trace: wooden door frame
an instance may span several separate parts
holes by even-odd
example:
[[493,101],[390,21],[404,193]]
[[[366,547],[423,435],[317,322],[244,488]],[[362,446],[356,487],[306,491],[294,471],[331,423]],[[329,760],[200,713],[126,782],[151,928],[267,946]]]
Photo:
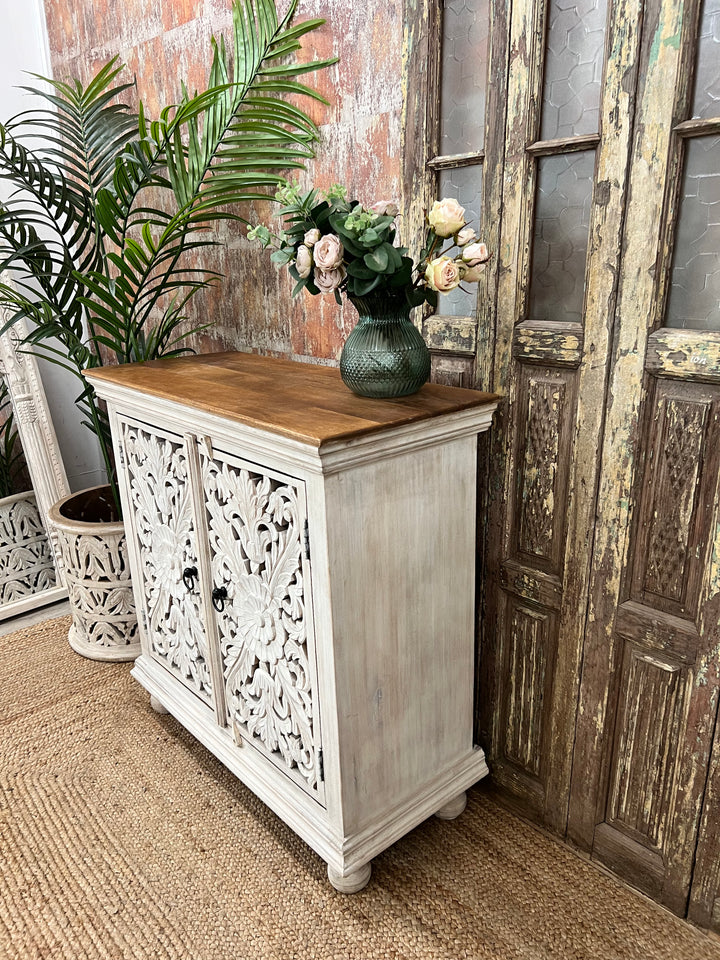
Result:
[[[481,237],[493,255],[477,286],[477,312],[474,318],[433,315],[429,308],[425,310],[422,326],[424,335],[432,352],[434,373],[447,382],[451,379],[459,385],[487,390],[493,378],[496,302],[499,265],[498,251],[502,216],[502,173],[504,157],[507,71],[507,22],[512,0],[490,0],[490,38],[487,94],[485,144],[482,155]],[[424,241],[425,213],[437,197],[438,174],[445,164],[437,161],[440,139],[440,85],[442,12],[443,0],[404,0],[405,46],[403,61],[403,87],[404,93],[402,127],[403,187],[402,208],[405,212],[404,242],[419,250]]]

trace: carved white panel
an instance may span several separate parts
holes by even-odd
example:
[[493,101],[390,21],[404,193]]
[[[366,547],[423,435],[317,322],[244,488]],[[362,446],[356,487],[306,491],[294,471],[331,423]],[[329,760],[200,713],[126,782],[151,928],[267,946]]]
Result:
[[[48,546],[56,568],[51,582],[50,574],[39,576],[35,588],[21,596],[17,593],[18,587],[12,587],[13,600],[6,590],[4,600],[0,600],[0,620],[19,614],[35,607],[61,599],[66,593],[61,549],[57,533],[48,521],[50,507],[70,492],[46,398],[35,357],[18,349],[18,344],[28,331],[22,319],[11,329],[0,335],[0,375],[6,379],[15,412],[17,428],[41,519],[46,526]],[[6,308],[0,307],[0,328],[9,319]],[[6,272],[3,276],[3,283],[12,283]],[[17,553],[13,562],[17,562]]]
[[54,563],[47,536],[32,492],[26,492],[0,500],[0,606],[57,586],[57,581]]
[[185,570],[198,567],[197,540],[193,514],[188,458],[182,440],[176,436],[127,422],[122,422],[122,441],[128,477],[128,487],[132,503],[132,522],[143,573],[142,589],[149,642],[154,656],[176,677],[207,703],[212,701],[212,688],[199,582],[197,576],[183,580]]
[[318,722],[314,697],[314,657],[303,564],[304,491],[293,483],[218,455],[211,457],[202,452],[201,464],[212,559],[213,587],[227,590],[226,600],[217,601],[222,662],[229,725],[238,744],[247,739],[264,752],[304,788],[319,791]]
[[[43,386],[40,378],[36,359],[32,354],[18,350],[17,345],[28,332],[24,321],[19,321],[13,328],[0,336],[0,370],[6,378],[16,414],[17,426],[41,516],[46,517],[50,507],[70,492]],[[0,308],[0,326],[7,321],[7,311]],[[9,282],[6,274],[2,281]]]

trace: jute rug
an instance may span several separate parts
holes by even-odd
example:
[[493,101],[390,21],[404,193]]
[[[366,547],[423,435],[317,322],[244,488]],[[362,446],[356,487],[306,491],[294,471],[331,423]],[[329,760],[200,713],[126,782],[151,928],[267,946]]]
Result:
[[480,787],[471,791],[468,809],[456,822],[428,821],[374,861],[371,885],[355,896],[338,895],[327,883],[324,863],[171,718],[153,714],[144,691],[129,677],[129,665],[94,664],[72,653],[65,640],[69,620],[62,619],[0,638],[0,864],[0,957],[10,960],[136,958],[140,960],[451,960],[533,960],[537,958],[605,960],[720,960],[720,944],[627,889],[492,802]]

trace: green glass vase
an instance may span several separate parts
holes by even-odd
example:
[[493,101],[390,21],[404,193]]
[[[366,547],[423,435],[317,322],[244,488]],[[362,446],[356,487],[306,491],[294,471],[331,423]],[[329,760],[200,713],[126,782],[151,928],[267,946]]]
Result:
[[430,353],[420,333],[410,319],[410,307],[404,297],[389,297],[386,292],[361,298],[353,297],[349,298],[359,314],[358,322],[346,341],[340,357],[340,372],[343,381],[350,390],[360,396],[375,398],[392,398],[410,395],[418,391],[430,377]]

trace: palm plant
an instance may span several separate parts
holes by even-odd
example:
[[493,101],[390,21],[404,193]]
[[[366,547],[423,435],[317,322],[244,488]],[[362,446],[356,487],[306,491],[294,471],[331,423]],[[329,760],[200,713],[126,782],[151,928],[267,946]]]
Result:
[[14,415],[10,399],[7,383],[4,378],[0,378],[0,500],[19,492],[18,483],[25,471],[25,463],[14,419]]
[[123,67],[115,59],[102,68],[87,86],[44,79],[50,89],[24,88],[41,100],[39,108],[23,112],[0,127],[0,178],[10,183],[11,198],[0,206],[0,303],[10,310],[9,327],[23,316],[31,321],[25,347],[78,375],[82,385],[76,402],[100,444],[108,477],[119,509],[108,421],[82,371],[106,364],[148,360],[188,352],[186,338],[204,327],[187,325],[186,307],[191,297],[220,277],[215,271],[198,267],[192,255],[221,241],[209,230],[214,220],[243,219],[235,210],[237,204],[267,196],[265,190],[283,182],[281,170],[304,167],[320,134],[313,120],[287,96],[300,95],[328,102],[297,78],[336,62],[328,59],[299,64],[294,56],[303,36],[323,24],[321,18],[293,24],[298,0],[292,0],[286,16],[279,22],[274,0],[233,0],[233,49],[213,38],[211,66],[206,90],[191,96],[183,84],[181,101],[149,121],[141,103],[137,114],[117,99],[133,85],[116,81]]

